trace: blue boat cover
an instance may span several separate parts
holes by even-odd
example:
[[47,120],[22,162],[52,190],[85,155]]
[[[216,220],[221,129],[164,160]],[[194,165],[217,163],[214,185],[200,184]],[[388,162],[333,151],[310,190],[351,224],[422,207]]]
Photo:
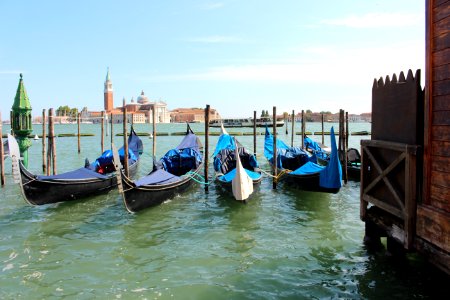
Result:
[[[227,174],[219,176],[218,179],[224,182],[231,182],[234,178],[236,175],[236,168],[234,168],[234,169],[227,173]],[[244,169],[248,176],[253,180],[258,180],[261,178],[262,174],[260,173],[251,171],[247,169]]]
[[326,188],[340,188],[342,185],[342,169],[340,161],[338,157],[338,153],[335,136],[334,132],[334,128],[332,126],[330,133],[330,139],[331,149],[332,149],[329,161],[327,165],[324,169],[320,174],[320,186]]
[[[214,159],[213,162],[214,170],[221,173],[226,174],[232,170],[236,169],[236,161],[235,156],[236,142],[234,138],[228,134],[221,134],[213,155]],[[237,143],[238,151],[241,162],[244,169],[252,169],[260,167],[255,156],[246,149],[238,142]]]
[[191,170],[198,168],[202,161],[202,155],[200,151],[200,143],[196,135],[192,131],[189,127],[187,133],[183,139],[178,146],[173,149],[169,150],[160,160],[158,165],[166,171],[175,175],[182,175]]
[[200,151],[200,143],[197,137],[188,126],[188,130],[185,136],[178,146],[170,150],[160,159],[158,163],[155,163],[154,169],[146,176],[134,182],[136,186],[151,185],[160,185],[178,181],[182,179],[180,176],[184,175],[189,171],[197,169],[202,162],[202,155]]
[[328,160],[329,158],[329,154],[324,151],[317,142],[306,136],[304,138],[304,143],[305,149],[311,149],[317,156],[318,157],[324,160]]
[[[281,169],[295,170],[300,166],[308,162],[317,162],[317,158],[315,155],[311,155],[299,147],[290,147],[281,140],[277,138],[277,167]],[[273,137],[270,133],[267,126],[266,127],[264,149],[264,155],[272,165],[273,162]]]
[[109,178],[109,176],[103,175],[92,170],[88,168],[83,167],[78,169],[64,173],[59,174],[55,175],[46,176],[44,175],[38,175],[37,178],[39,180],[70,180],[91,179],[104,179]]
[[[334,129],[332,126],[330,133],[330,142],[332,150],[327,166],[323,166],[311,161],[306,162],[296,169],[288,174],[292,175],[303,175],[320,174],[320,186],[324,188],[340,188],[342,185],[342,168],[338,156]],[[265,151],[264,153],[267,159],[272,163],[273,159],[273,136],[268,132],[268,128],[266,126],[265,147]],[[277,140],[277,150],[279,166],[283,168],[281,156],[285,155],[285,150],[286,144]],[[282,148],[279,152],[278,147],[279,143]],[[293,153],[297,153],[296,149]]]
[[[105,174],[115,171],[113,164],[113,155],[112,150],[105,150],[100,157],[99,157],[88,167],[97,172]],[[133,164],[138,160],[143,148],[142,144],[142,140],[136,135],[133,128],[131,128],[131,132],[128,138],[128,159],[129,165]],[[121,163],[123,164],[124,160],[124,145],[118,151]]]
[[235,146],[236,147],[234,139],[228,134],[221,134],[218,141],[216,145],[215,152],[214,150],[213,157],[214,157],[222,150],[226,149],[231,150],[235,150]]
[[197,137],[194,133],[190,132],[183,138],[183,139],[180,143],[180,144],[175,148],[179,150],[182,149],[190,148],[200,153],[200,146],[199,141]]
[[181,179],[181,178],[170,173],[162,169],[159,169],[142,178],[134,182],[136,186],[151,185],[155,185],[166,184],[178,181],[182,180]]

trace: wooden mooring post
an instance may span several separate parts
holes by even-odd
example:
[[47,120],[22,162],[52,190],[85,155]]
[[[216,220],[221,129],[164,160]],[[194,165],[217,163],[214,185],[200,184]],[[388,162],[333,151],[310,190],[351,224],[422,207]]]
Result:
[[77,132],[78,148],[78,153],[82,152],[81,151],[81,147],[80,134],[80,125],[81,113],[78,113],[77,118]]
[[110,138],[111,148],[112,150],[113,138],[114,134],[113,133],[113,114],[111,111],[110,118],[111,125],[110,130]]
[[210,109],[210,105],[206,105],[205,112],[205,140],[204,155],[204,177],[205,183],[204,188],[206,193],[208,193],[209,189],[208,181],[209,179],[208,172],[208,168],[209,160],[208,162],[209,154],[209,121]]
[[101,153],[105,152],[104,151],[104,139],[105,135],[104,133],[105,115],[105,111],[102,111],[101,114]]
[[43,109],[42,114],[42,168],[43,174],[46,174],[47,167],[46,158],[47,154],[46,153],[46,138],[47,140],[46,133],[46,111],[47,110]]
[[124,146],[124,162],[123,166],[125,174],[128,178],[129,175],[128,160],[128,147],[127,128],[127,118],[126,105],[126,101],[124,97],[123,102],[123,136],[124,142],[123,140]]
[[348,112],[345,112],[345,132],[346,150],[348,150],[348,146],[349,132],[349,127]]
[[301,141],[301,148],[304,149],[304,141],[305,131],[305,127],[304,110],[302,110],[301,115],[302,120],[301,123],[301,136],[302,134]]
[[291,127],[291,147],[295,146],[294,145],[295,126],[295,114],[294,110],[292,110],[291,121],[292,122]]
[[256,137],[256,116],[257,112],[255,111],[254,110],[253,117],[253,148],[254,150],[253,152],[255,156],[255,159],[257,154]]
[[5,185],[5,181],[4,164],[4,154],[3,139],[2,122],[1,115],[1,111],[0,114],[0,160],[1,158],[0,165],[0,177],[1,185],[2,187]]
[[284,115],[285,130],[285,134],[288,135],[288,119],[286,115]]
[[50,175],[50,164],[52,167],[52,171],[53,175],[57,175],[56,154],[56,144],[55,140],[54,123],[54,119],[53,108],[50,108],[49,111],[48,120],[49,118],[48,125],[48,132],[49,130],[48,139],[47,161],[47,175]]
[[156,128],[156,111],[154,106],[153,105],[152,112],[152,126],[153,132],[152,149],[152,153],[153,165],[157,164],[156,163],[156,142],[157,136],[156,138],[157,133]]
[[324,145],[324,115],[322,112],[321,119],[321,131],[322,129],[321,135],[322,141],[322,145]]
[[273,189],[276,189],[277,187],[277,132],[276,127],[277,129],[276,122],[276,106],[274,106],[273,109],[273,165]]
[[339,122],[339,151],[340,155],[339,156],[343,166],[342,165],[343,177],[342,175],[345,184],[347,184],[348,180],[347,167],[347,159],[346,138],[345,117],[345,113],[343,109],[340,109]]

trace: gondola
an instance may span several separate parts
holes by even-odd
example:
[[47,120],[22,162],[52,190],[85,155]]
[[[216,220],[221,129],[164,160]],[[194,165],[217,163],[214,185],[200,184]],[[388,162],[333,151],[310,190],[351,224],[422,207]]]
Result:
[[349,180],[356,181],[360,181],[361,171],[361,156],[359,151],[355,148],[349,148],[347,151],[347,175]]
[[215,182],[225,190],[231,190],[236,200],[243,201],[247,199],[253,191],[253,186],[259,184],[262,180],[262,173],[260,169],[255,155],[251,153],[232,137],[227,133],[223,126],[221,128],[221,134],[217,143],[213,156],[214,160],[213,162],[215,173]]
[[[21,161],[17,142],[13,136],[9,135],[8,139],[10,154],[13,160],[13,172],[15,180],[20,184],[23,197],[30,205],[41,205],[74,200],[97,194],[105,193],[117,185],[117,179],[115,170],[112,161],[112,154],[111,150],[107,150],[91,164],[86,159],[85,166],[72,171],[50,176],[40,175],[35,175],[26,168]],[[138,166],[140,156],[143,150],[142,141],[136,134],[132,127],[128,138],[129,152],[128,156],[129,170],[130,174],[134,174]],[[123,146],[120,150],[122,162],[124,158],[124,150]]]
[[[356,181],[360,181],[361,156],[359,152],[356,148],[349,148],[347,151],[347,175],[349,180]],[[305,149],[311,153],[315,154],[317,158],[318,164],[323,165],[327,165],[329,161],[331,156],[330,149],[326,148],[318,143],[314,141],[309,137],[305,136],[304,141]],[[343,155],[340,153],[339,157],[342,165],[344,165]]]
[[117,174],[121,180],[119,186],[119,191],[123,197],[123,201],[128,212],[137,212],[149,207],[157,205],[171,198],[187,189],[196,179],[202,167],[202,154],[201,150],[202,146],[198,138],[188,125],[186,133],[183,139],[177,147],[168,151],[157,163],[154,163],[153,170],[147,175],[135,181],[132,180],[122,172]]
[[[277,173],[281,174],[279,179],[295,186],[303,190],[324,192],[333,193],[337,193],[342,185],[342,168],[338,156],[336,143],[333,126],[330,133],[331,154],[328,162],[326,166],[321,165],[317,163],[317,157],[298,147],[289,147],[282,141],[277,138],[277,152],[276,156],[277,162]],[[266,126],[264,153],[270,164],[273,165],[274,154],[273,151],[273,137]]]

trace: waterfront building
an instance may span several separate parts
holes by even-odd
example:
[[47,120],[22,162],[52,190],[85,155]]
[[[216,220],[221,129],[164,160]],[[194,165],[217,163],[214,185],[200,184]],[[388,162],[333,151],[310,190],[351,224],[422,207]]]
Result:
[[[155,123],[170,123],[170,114],[167,108],[167,103],[163,101],[150,101],[149,99],[142,90],[136,101],[132,97],[130,103],[126,104],[125,108],[127,115],[127,122],[140,123],[153,123],[152,114],[152,110],[155,109]],[[119,123],[123,123],[123,107],[114,107],[113,96],[113,88],[109,68],[108,68],[105,82],[104,83],[104,110],[107,115],[105,118],[107,118],[108,122]],[[81,115],[82,122],[88,122],[97,123],[101,122],[101,111],[92,111],[82,110]]]
[[108,66],[106,78],[104,85],[104,110],[108,113],[110,113],[113,108],[113,92],[112,83],[110,77],[109,67]]
[[[171,122],[178,123],[188,122],[191,123],[205,123],[205,110],[202,108],[178,108],[170,111],[170,116]],[[221,119],[221,117],[217,110],[211,108],[209,117],[210,121],[218,119]]]

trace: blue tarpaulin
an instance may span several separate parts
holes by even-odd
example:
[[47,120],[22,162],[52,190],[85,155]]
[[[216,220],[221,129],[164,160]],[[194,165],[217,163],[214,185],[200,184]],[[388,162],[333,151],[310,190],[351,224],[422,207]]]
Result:
[[[227,173],[227,174],[219,176],[219,180],[226,182],[232,182],[233,179],[236,175],[236,168],[234,168],[234,169]],[[253,180],[257,180],[261,178],[262,174],[260,173],[251,171],[247,169],[244,169],[248,176]]]
[[[309,159],[301,163],[291,172],[288,174],[295,175],[303,175],[320,174],[320,186],[326,188],[340,188],[342,185],[342,168],[338,156],[334,129],[332,126],[330,133],[330,142],[332,150],[327,166],[321,166]],[[300,154],[303,150],[296,147],[289,147],[283,142],[277,139],[277,162],[279,169],[289,169],[283,159]],[[273,160],[273,137],[269,132],[266,126],[265,147],[264,154],[271,164]],[[278,150],[279,145],[281,150]]]

